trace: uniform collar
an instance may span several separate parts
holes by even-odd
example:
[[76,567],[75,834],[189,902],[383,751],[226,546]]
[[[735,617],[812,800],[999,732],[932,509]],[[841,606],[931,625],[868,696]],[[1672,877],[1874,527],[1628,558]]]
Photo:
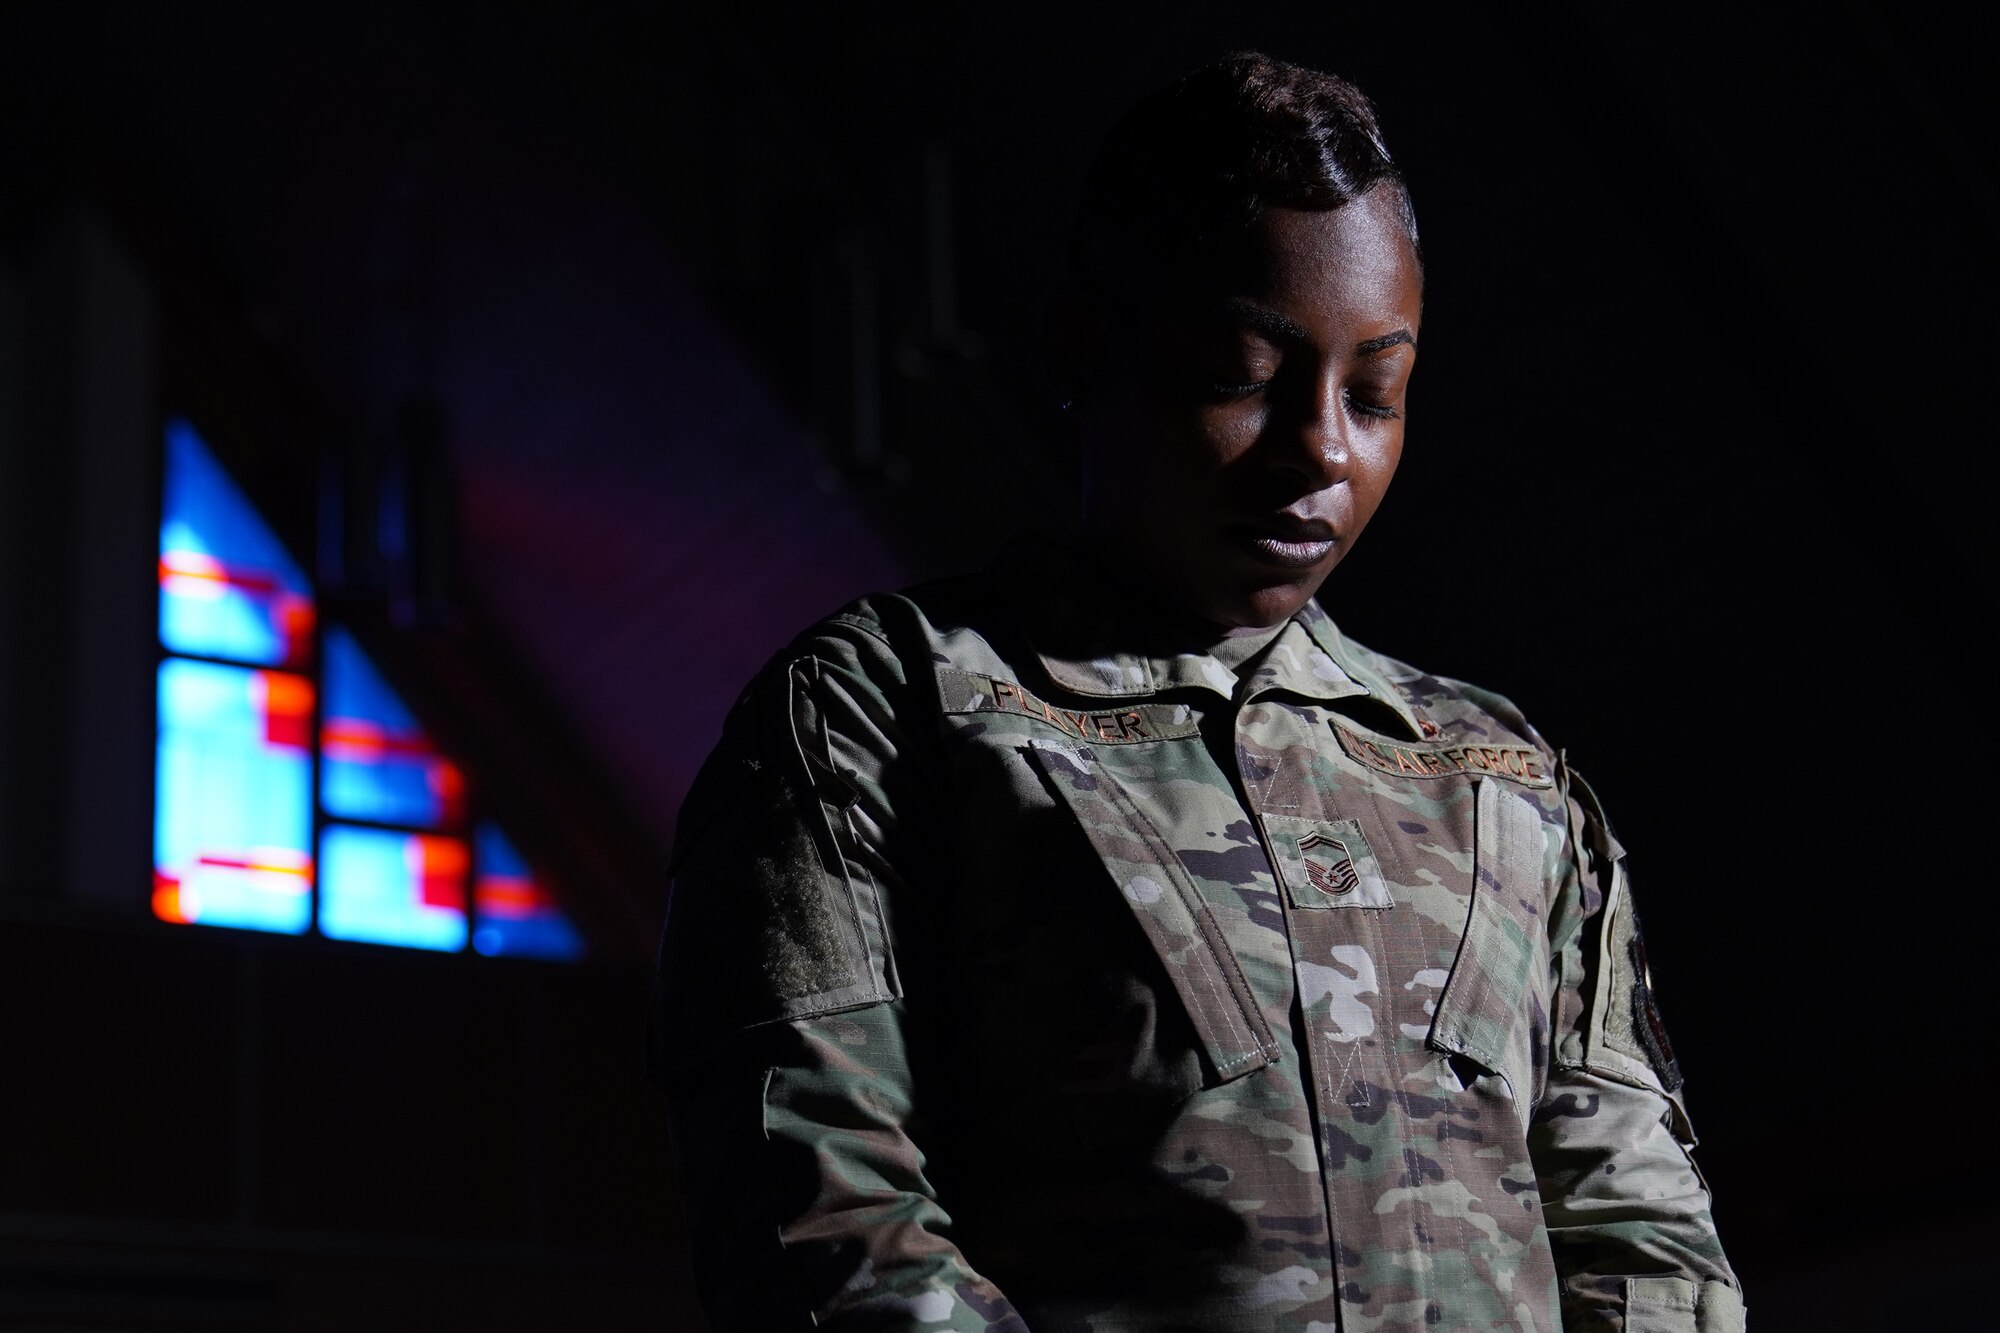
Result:
[[[1390,709],[1414,738],[1432,734],[1407,696],[1392,683],[1370,653],[1347,640],[1315,598],[1294,615],[1257,668],[1251,693],[1282,691],[1327,701],[1365,696]],[[1347,685],[1343,689],[1325,675],[1329,665]]]
[[1325,702],[1370,698],[1392,710],[1415,736],[1423,734],[1409,703],[1358,647],[1347,642],[1318,603],[1310,599],[1296,615],[1266,634],[1261,646],[1247,653],[1219,636],[1207,643],[1161,644],[1144,651],[1144,616],[1089,581],[1088,571],[1066,548],[1048,538],[1028,537],[1007,544],[991,571],[1000,580],[1030,646],[1051,683],[1063,691],[1085,697],[1131,699],[1175,690],[1199,689],[1229,702],[1277,692]]

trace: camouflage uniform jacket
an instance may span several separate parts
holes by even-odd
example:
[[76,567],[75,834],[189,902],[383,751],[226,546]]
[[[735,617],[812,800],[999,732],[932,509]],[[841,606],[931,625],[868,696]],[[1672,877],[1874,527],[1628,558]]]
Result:
[[700,1292],[717,1333],[802,1328],[924,1330],[1610,1330],[1718,1333],[1742,1327],[1737,1283],[1718,1245],[1671,1054],[1651,1000],[1620,849],[1587,787],[1500,696],[1414,671],[1347,641],[1312,602],[1235,670],[1211,652],[1108,653],[1060,589],[992,574],[860,602],[803,635],[747,689],[682,810],[653,1027],[653,1067],[667,1088]]

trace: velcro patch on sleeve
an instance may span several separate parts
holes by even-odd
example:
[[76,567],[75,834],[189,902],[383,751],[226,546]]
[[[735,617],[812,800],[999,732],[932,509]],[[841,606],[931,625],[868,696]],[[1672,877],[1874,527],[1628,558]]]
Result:
[[1129,744],[1183,738],[1200,734],[1191,710],[1180,704],[1121,704],[1085,710],[1067,709],[1044,701],[1016,682],[948,668],[938,671],[944,714],[953,715],[994,712],[1029,718],[1070,738],[1093,744]]
[[798,789],[798,780],[767,762],[752,761],[753,769],[676,867],[667,935],[668,978],[687,1001],[707,1011],[710,1021],[732,1028],[791,1015],[805,997],[841,993],[857,980],[855,943],[845,918],[846,887],[837,864],[829,868],[813,824],[823,822],[816,802]]
[[1530,787],[1551,788],[1555,784],[1544,754],[1534,747],[1393,741],[1364,737],[1337,722],[1329,722],[1344,753],[1368,768],[1401,777],[1417,779],[1438,779],[1468,776],[1495,777]]
[[824,746],[813,729],[814,710],[803,680],[780,678],[737,709],[684,806],[660,959],[658,1000],[664,1059],[677,1062],[697,1058],[722,1039],[751,1026],[856,1007],[893,998],[898,992],[885,947],[872,946],[873,899],[858,893],[827,796],[814,786],[802,745]]
[[1675,1092],[1685,1083],[1654,994],[1643,934],[1628,890],[1611,906],[1614,914],[1608,930],[1606,968],[1611,979],[1605,1023],[1606,1041],[1626,1055],[1647,1062],[1667,1092]]

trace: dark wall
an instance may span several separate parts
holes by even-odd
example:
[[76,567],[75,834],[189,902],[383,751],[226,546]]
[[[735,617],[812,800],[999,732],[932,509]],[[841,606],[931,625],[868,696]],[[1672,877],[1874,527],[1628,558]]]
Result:
[[0,1134],[10,1146],[0,1187],[0,1325],[8,1328],[321,1330],[390,1329],[700,1328],[678,1259],[684,1247],[658,1109],[638,1073],[646,977],[642,970],[547,968],[155,926],[26,921],[13,912],[0,928],[0,1048],[6,1052],[9,1094],[0,1101]]

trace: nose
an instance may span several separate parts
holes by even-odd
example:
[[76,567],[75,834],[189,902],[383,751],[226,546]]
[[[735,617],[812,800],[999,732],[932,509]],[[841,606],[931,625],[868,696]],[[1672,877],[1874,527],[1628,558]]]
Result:
[[1311,491],[1323,490],[1346,478],[1350,465],[1350,421],[1344,409],[1343,390],[1336,376],[1324,373],[1305,383],[1275,425],[1279,439],[1272,455],[1273,465]]

